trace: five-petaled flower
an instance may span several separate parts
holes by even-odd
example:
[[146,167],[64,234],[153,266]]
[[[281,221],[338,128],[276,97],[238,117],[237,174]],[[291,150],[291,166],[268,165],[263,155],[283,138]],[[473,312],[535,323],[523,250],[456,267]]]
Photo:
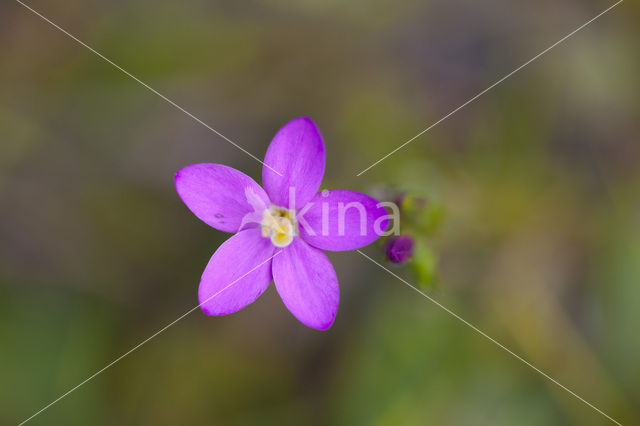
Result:
[[296,318],[309,327],[325,330],[333,324],[339,303],[339,290],[337,276],[327,256],[322,250],[335,251],[353,250],[371,243],[386,229],[388,222],[387,210],[374,199],[364,194],[347,190],[318,191],[324,174],[326,157],[324,142],[318,129],[311,119],[303,117],[291,121],[278,131],[267,150],[262,175],[264,189],[244,173],[220,164],[194,164],[179,170],[175,177],[175,185],[180,198],[197,217],[214,228],[235,234],[220,246],[211,258],[203,273],[199,287],[199,298],[202,310],[209,315],[222,315],[236,312],[256,300],[266,289],[272,280],[285,305]]

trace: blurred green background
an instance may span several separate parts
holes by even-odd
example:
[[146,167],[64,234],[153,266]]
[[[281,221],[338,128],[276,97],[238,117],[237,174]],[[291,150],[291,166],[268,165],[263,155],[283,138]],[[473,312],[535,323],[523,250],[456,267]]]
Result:
[[[349,1],[124,1],[32,0],[27,3],[260,158],[274,133],[289,119],[302,115],[312,116],[324,134],[328,155],[325,187],[367,190],[388,184],[439,203],[447,215],[429,243],[438,256],[438,282],[429,294],[625,425],[640,424],[640,58],[637,2],[627,1],[490,92],[360,177],[358,172],[613,3],[605,1]],[[3,1],[0,10],[0,424],[17,424],[198,303],[197,284],[207,260],[227,235],[205,226],[181,203],[173,187],[173,173],[185,165],[204,161],[228,164],[260,180],[261,165],[13,1]],[[198,310],[31,421],[32,425],[603,425],[612,423],[356,253],[331,253],[341,284],[341,304],[335,324],[327,333],[307,329],[289,314],[272,286],[256,303],[229,317],[207,317]],[[381,260],[378,246],[365,251]],[[393,271],[412,279],[403,267]]]

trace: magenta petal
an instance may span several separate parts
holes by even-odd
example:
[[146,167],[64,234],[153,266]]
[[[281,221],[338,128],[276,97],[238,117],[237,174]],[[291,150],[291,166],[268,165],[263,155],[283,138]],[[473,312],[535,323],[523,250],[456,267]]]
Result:
[[336,315],[339,301],[339,290],[337,277],[332,265],[324,252],[310,246],[299,238],[295,238],[292,243],[273,259],[273,273],[275,285],[285,305],[294,316],[305,325],[317,329],[323,330],[327,329],[332,325]]
[[[263,185],[272,202],[276,205],[288,208],[298,208],[304,206],[318,191],[324,174],[326,157],[324,144],[321,134],[313,121],[305,117],[293,119],[279,130],[268,147],[265,157],[265,164],[270,167],[263,166]],[[290,188],[292,188],[295,195],[295,201],[290,205]],[[280,177],[274,170],[281,174]]]
[[[387,212],[383,206],[378,206],[378,201],[362,193],[346,190],[332,190],[319,193],[310,201],[309,206],[302,209],[299,215],[300,235],[307,242],[313,246],[325,250],[336,251],[353,250],[367,245],[376,240],[388,225]],[[325,213],[323,220],[323,209]]]
[[261,218],[262,213],[270,204],[269,199],[265,192],[253,179],[241,172],[230,167],[218,164],[195,164],[183,168],[176,173],[175,178],[176,189],[181,199],[196,216],[209,225],[219,230],[227,232],[236,232],[243,227],[243,219],[254,218]]
[[268,239],[261,237],[259,229],[250,229],[239,232],[223,243],[213,255],[205,269],[200,284],[198,294],[202,310],[209,315],[223,315],[236,312],[254,301],[265,291],[272,279],[271,266],[275,248]]

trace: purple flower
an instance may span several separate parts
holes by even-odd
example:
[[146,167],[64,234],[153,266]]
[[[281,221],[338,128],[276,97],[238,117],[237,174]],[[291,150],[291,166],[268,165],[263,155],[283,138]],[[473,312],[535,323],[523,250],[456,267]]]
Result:
[[386,256],[391,262],[399,264],[407,262],[413,254],[414,244],[412,237],[405,235],[401,235],[390,238],[387,243],[385,249]]
[[318,191],[324,174],[326,157],[324,142],[318,129],[311,119],[302,117],[291,121],[278,131],[267,150],[262,175],[264,189],[242,172],[220,164],[196,164],[185,167],[176,173],[175,184],[180,198],[197,217],[214,228],[235,234],[220,246],[211,258],[203,273],[199,288],[199,301],[204,312],[210,315],[224,315],[238,311],[254,301],[266,290],[272,280],[285,305],[296,318],[309,327],[325,330],[333,324],[339,303],[338,281],[333,267],[323,250],[336,251],[352,250],[374,242],[388,225],[388,216],[385,208],[374,199],[364,194],[347,190]]

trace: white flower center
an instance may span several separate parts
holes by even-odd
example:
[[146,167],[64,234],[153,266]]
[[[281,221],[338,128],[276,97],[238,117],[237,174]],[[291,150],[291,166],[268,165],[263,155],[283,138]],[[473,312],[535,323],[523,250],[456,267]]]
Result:
[[297,225],[295,219],[295,211],[281,208],[272,205],[269,209],[264,210],[261,225],[262,236],[266,238],[270,238],[272,243],[277,247],[285,247],[289,245],[297,234]]

